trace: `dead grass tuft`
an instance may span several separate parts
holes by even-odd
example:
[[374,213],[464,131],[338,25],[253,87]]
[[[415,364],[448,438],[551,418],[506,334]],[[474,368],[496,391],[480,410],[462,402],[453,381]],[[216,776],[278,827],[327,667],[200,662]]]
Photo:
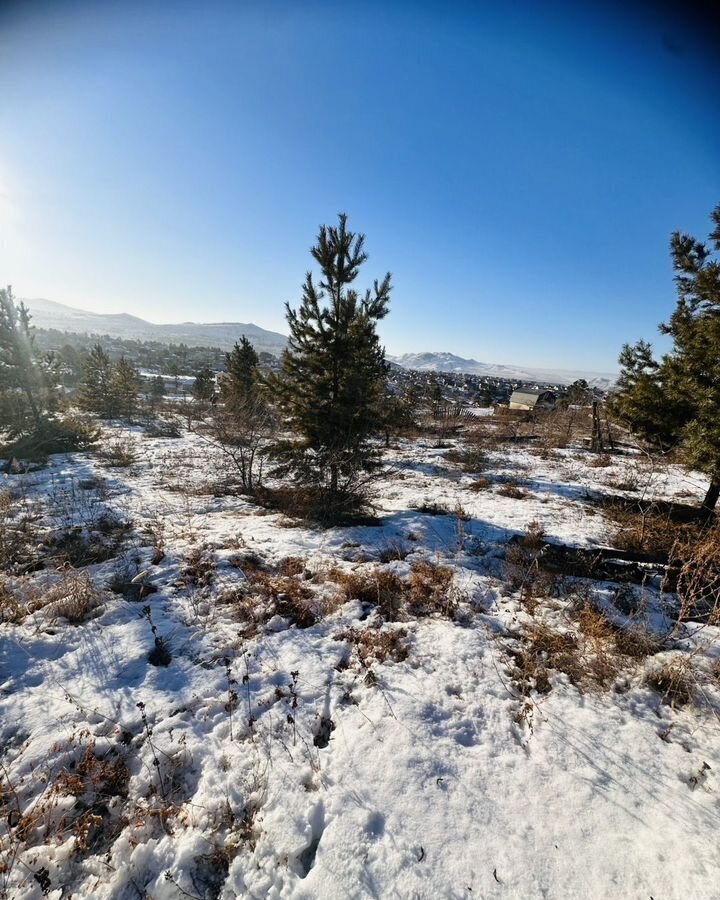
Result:
[[542,564],[542,558],[544,547],[544,530],[538,522],[534,520],[527,525],[525,532],[516,539],[508,546],[505,556],[504,573],[510,587],[520,592],[520,600],[526,607],[530,613],[534,613],[540,599],[558,594],[561,578],[547,571]]
[[498,488],[496,492],[499,495],[514,499],[525,499],[529,494],[514,481],[509,481]]
[[425,616],[437,613],[449,618],[453,618],[458,610],[460,598],[454,583],[454,575],[452,570],[448,567],[423,561],[419,561],[412,565],[407,592],[407,597],[409,609],[414,615]]
[[49,588],[37,593],[28,604],[28,610],[32,612],[42,610],[44,615],[51,620],[64,619],[71,624],[81,624],[89,619],[91,615],[103,602],[103,595],[95,586],[88,573],[69,570],[63,570],[60,580]]
[[339,584],[345,601],[353,599],[376,606],[382,617],[388,620],[393,620],[399,615],[402,609],[405,586],[400,578],[393,573],[377,566],[361,570],[357,570],[349,573],[341,570],[331,570],[328,574],[328,578]]
[[395,662],[404,661],[408,655],[408,648],[405,640],[407,633],[405,629],[386,630],[349,628],[335,635],[335,640],[343,640],[349,643],[361,667],[369,670],[375,662],[384,663],[389,659]]
[[482,477],[475,480],[466,486],[466,489],[476,493],[486,491],[490,489],[492,483],[489,479]]
[[279,575],[284,576],[291,576],[302,575],[305,571],[305,561],[303,558],[295,556],[289,556],[282,559],[278,565],[277,570]]
[[673,707],[683,706],[692,702],[694,698],[694,689],[691,665],[687,659],[683,660],[676,658],[648,672],[645,677],[645,683],[659,693],[664,701]]

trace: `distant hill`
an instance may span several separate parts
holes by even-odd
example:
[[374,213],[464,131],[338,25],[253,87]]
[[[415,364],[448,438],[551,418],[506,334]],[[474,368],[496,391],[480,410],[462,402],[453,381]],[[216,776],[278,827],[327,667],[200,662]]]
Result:
[[530,368],[519,366],[487,363],[483,363],[476,360],[463,358],[447,352],[425,352],[423,353],[409,353],[399,356],[388,356],[389,360],[404,368],[422,371],[434,371],[480,375],[532,382],[543,382],[557,384],[569,384],[578,379],[584,379],[591,385],[605,390],[614,384],[617,378],[616,373],[603,373],[574,370]]
[[[70,332],[104,335],[127,339],[145,340],[229,349],[244,335],[250,340],[258,351],[265,351],[279,357],[288,342],[285,335],[267,330],[251,323],[204,323],[156,324],[129,314],[99,314],[71,307],[44,299],[24,299],[36,326]],[[591,385],[606,389],[616,382],[617,374],[555,369],[541,369],[499,364],[484,363],[443,352],[423,352],[394,356],[388,355],[388,360],[406,369],[472,374],[533,382],[569,384],[579,378],[585,378]]]
[[78,309],[44,299],[24,299],[32,315],[33,324],[41,328],[52,328],[62,331],[113,336],[126,339],[153,340],[168,343],[184,343],[190,346],[214,346],[228,350],[244,335],[252,342],[256,350],[280,355],[286,344],[287,339],[284,335],[264,329],[251,323],[202,323],[156,324],[128,314],[100,314]]

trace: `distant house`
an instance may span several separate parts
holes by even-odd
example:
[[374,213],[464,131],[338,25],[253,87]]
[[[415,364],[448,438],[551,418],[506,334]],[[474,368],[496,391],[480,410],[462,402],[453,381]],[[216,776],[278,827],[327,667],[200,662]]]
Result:
[[552,391],[535,386],[521,386],[514,391],[510,398],[509,409],[532,410],[536,408],[551,409],[555,406],[556,400],[556,394]]

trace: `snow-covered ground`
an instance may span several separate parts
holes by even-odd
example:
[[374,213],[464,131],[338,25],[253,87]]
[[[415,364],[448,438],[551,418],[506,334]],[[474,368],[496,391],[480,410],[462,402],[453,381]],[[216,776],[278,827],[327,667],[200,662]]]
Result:
[[[580,547],[607,546],[612,527],[590,499],[633,477],[646,493],[669,498],[698,499],[706,486],[703,479],[674,467],[655,473],[634,456],[618,456],[605,468],[589,467],[589,455],[572,448],[547,454],[504,448],[491,454],[482,473],[465,474],[428,441],[403,442],[386,454],[387,472],[377,491],[378,525],[319,529],[222,491],[223,461],[195,436],[170,441],[116,428],[115,440],[132,448],[136,460],[127,468],[107,468],[97,456],[55,457],[46,470],[3,477],[2,486],[42,532],[76,529],[118,542],[108,559],[85,568],[102,593],[101,604],[77,625],[61,617],[62,600],[44,604],[65,575],[49,568],[5,581],[5,590],[26,600],[30,612],[0,626],[0,839],[0,898],[332,898],[720,898],[720,726],[717,684],[708,676],[717,629],[702,630],[697,679],[703,702],[674,707],[644,682],[647,671],[678,651],[667,650],[630,663],[602,689],[580,683],[563,668],[553,669],[547,689],[522,688],[514,662],[529,630],[548,623],[559,633],[580,634],[568,600],[549,594],[531,611],[508,582],[503,560],[509,540],[537,521],[549,540]],[[452,571],[453,614],[380,616],[373,603],[341,588],[348,576],[385,572],[407,581],[420,562]],[[156,589],[140,600],[104,589],[110,582],[127,586],[134,581]],[[284,597],[296,586],[311,617],[293,620]],[[648,622],[660,616],[656,586],[643,586]],[[173,657],[167,666],[148,662],[155,635]],[[611,603],[613,584],[595,584],[591,593],[598,605]],[[270,599],[260,569],[281,594]],[[499,493],[510,482],[523,497]]]

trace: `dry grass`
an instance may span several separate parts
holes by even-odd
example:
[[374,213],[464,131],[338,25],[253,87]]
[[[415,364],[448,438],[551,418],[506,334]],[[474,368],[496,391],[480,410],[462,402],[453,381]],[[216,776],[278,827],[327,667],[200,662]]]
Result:
[[274,575],[257,570],[247,573],[248,584],[242,588],[222,595],[219,602],[230,603],[235,607],[243,621],[247,623],[251,631],[255,631],[276,615],[284,618],[299,628],[307,628],[314,624],[328,609],[315,596],[313,589],[298,576]]
[[302,575],[305,571],[305,561],[303,558],[295,556],[289,556],[282,559],[278,565],[277,570],[278,574],[282,576],[291,576]]
[[404,596],[405,586],[402,580],[395,574],[378,566],[373,567],[348,573],[341,570],[332,570],[328,573],[328,577],[340,585],[342,595],[344,600],[357,600],[376,606],[381,616],[389,621],[398,617],[402,609]]
[[488,460],[486,451],[475,443],[467,443],[463,446],[450,449],[445,455],[446,460],[456,465],[464,472],[468,474],[475,474],[481,472],[487,466]]
[[475,480],[466,486],[466,489],[476,493],[486,491],[490,489],[492,482],[488,479],[483,477]]
[[102,592],[97,588],[88,574],[70,569],[64,569],[59,574],[59,579],[46,586],[35,586],[28,584],[20,584],[14,589],[0,588],[0,621],[20,622],[28,615],[39,612],[49,621],[64,620],[73,625],[81,624],[89,619],[101,605],[105,598]]
[[664,701],[673,707],[683,706],[692,702],[695,696],[694,687],[694,679],[689,659],[676,658],[648,672],[645,677],[645,683],[659,693]]
[[606,690],[613,685],[622,672],[635,671],[645,659],[662,649],[661,641],[638,625],[620,627],[608,618],[605,612],[586,601],[572,613],[570,621],[572,627],[557,627],[546,621],[533,623],[522,632],[520,650],[510,651],[515,664],[513,677],[517,687],[526,695],[532,690],[546,694],[552,689],[551,672],[561,672],[580,690]]
[[533,615],[540,599],[556,595],[559,590],[560,578],[545,570],[542,564],[542,558],[544,543],[544,530],[538,522],[533,520],[528,525],[524,534],[515,542],[509,545],[505,556],[504,573],[510,587],[520,592],[520,600],[529,611]]
[[335,639],[348,642],[361,667],[368,670],[375,662],[384,663],[389,659],[396,662],[404,661],[408,655],[408,650],[405,639],[408,633],[403,629],[386,630],[349,628],[335,635]]
[[670,565],[677,570],[676,589],[680,602],[679,621],[697,617],[712,625],[720,625],[720,525],[715,525],[708,530],[703,532],[694,540],[676,543],[671,554]]
[[640,554],[650,553],[661,556],[667,556],[673,552],[678,544],[685,545],[692,543],[702,531],[702,526],[697,520],[697,510],[677,504],[649,500],[645,501],[618,497],[608,497],[597,501],[603,513],[616,527],[611,544],[618,549]]
[[336,569],[329,572],[327,577],[340,585],[342,599],[347,600],[354,599],[374,605],[383,619],[393,621],[408,616],[421,617],[437,615],[453,618],[462,599],[461,594],[455,585],[453,571],[448,567],[424,561],[417,561],[412,564],[409,578],[405,580],[378,565],[349,573]]
[[76,744],[73,734],[69,747],[60,755],[66,759],[58,766],[56,762],[40,797],[32,800],[25,796],[22,785],[14,785],[6,778],[0,789],[0,813],[7,822],[7,838],[20,851],[43,843],[60,844],[72,837],[72,853],[79,857],[106,851],[113,839],[128,825],[127,821],[119,812],[119,802],[127,796],[130,777],[125,748],[111,747],[103,752],[99,751],[94,740]]
[[460,595],[454,583],[454,572],[448,567],[421,561],[413,563],[407,589],[407,601],[410,612],[417,616],[426,616],[438,613],[448,618],[453,618],[457,612],[460,600]]
[[525,499],[529,494],[514,481],[510,481],[502,485],[496,490],[498,495],[514,499]]
[[217,565],[212,549],[207,547],[194,548],[186,555],[185,562],[181,570],[180,585],[189,586],[200,588],[207,587],[213,582]]
[[595,468],[603,468],[611,466],[613,461],[611,456],[606,453],[596,455],[586,464],[590,467]]
[[0,624],[5,623],[20,623],[25,616],[27,611],[22,604],[15,590],[11,589],[9,582],[0,583]]

